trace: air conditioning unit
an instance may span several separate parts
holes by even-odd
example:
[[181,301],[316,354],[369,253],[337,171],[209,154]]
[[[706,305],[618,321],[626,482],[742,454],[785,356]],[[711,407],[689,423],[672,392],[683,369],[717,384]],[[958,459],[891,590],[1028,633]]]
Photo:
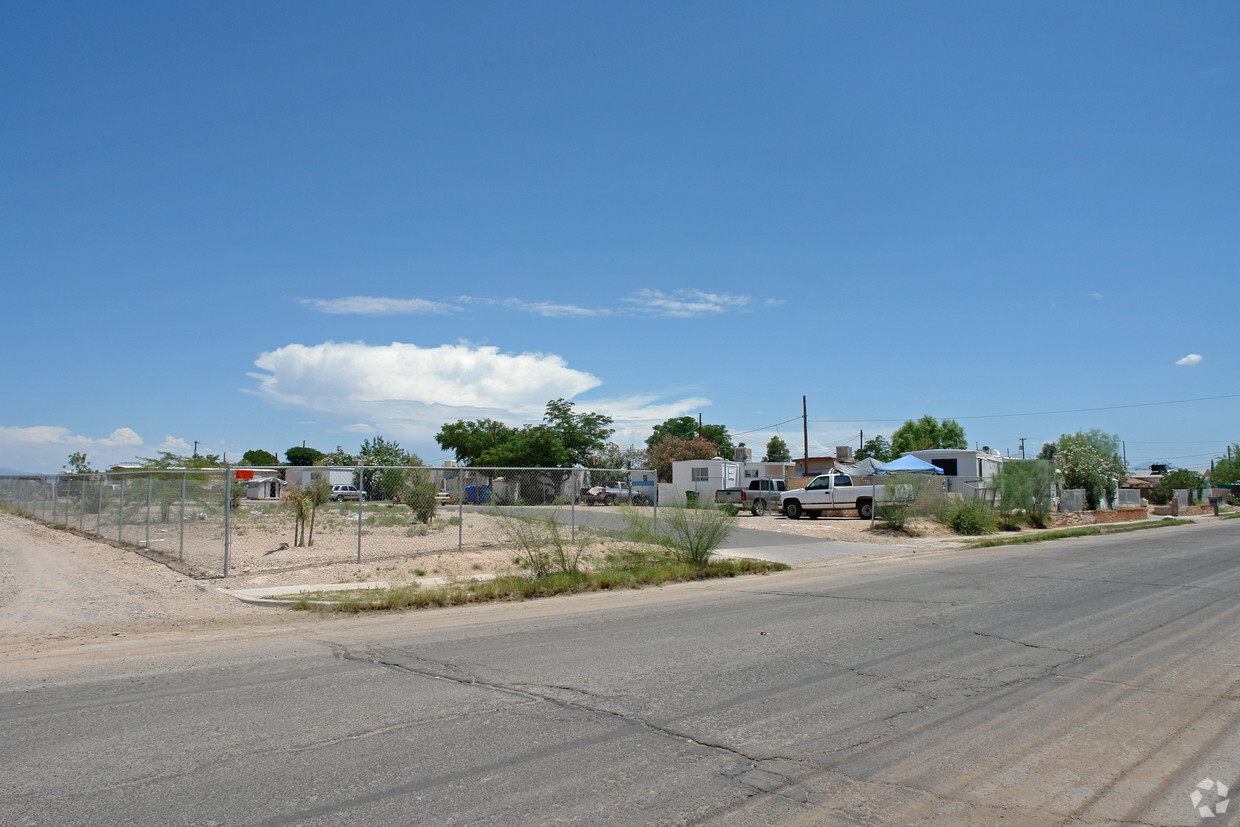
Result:
[[740,446],[735,448],[734,449],[734,461],[739,462],[752,462],[752,448],[745,446]]
[[842,460],[851,461],[853,456],[853,451],[851,446],[836,446],[835,451],[835,455],[837,459]]

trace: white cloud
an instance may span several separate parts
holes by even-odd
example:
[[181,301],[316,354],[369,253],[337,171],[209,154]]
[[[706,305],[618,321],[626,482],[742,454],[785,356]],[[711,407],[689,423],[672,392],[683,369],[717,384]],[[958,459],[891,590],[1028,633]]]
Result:
[[108,446],[136,446],[144,444],[142,438],[135,432],[128,428],[120,428],[115,430],[106,438],[99,441],[101,445]]
[[526,312],[545,317],[587,317],[611,315],[611,311],[607,309],[586,308],[574,305],[545,302],[528,302],[514,298],[508,298],[502,303],[505,308]]
[[1200,364],[1203,360],[1203,356],[1199,354],[1191,353],[1186,356],[1176,361],[1175,365],[1182,366],[1190,366]]
[[578,409],[594,411],[612,417],[614,433],[611,440],[625,447],[631,444],[642,445],[654,426],[671,418],[698,412],[712,405],[711,399],[700,397],[691,397],[663,403],[656,395],[636,395],[616,399],[599,399],[584,401],[577,405]]
[[717,294],[688,289],[675,290],[670,293],[652,289],[643,289],[623,300],[633,305],[637,311],[646,314],[681,318],[723,313],[732,310],[744,308],[752,299],[748,296],[740,296],[729,294]]
[[143,445],[140,435],[128,427],[116,428],[106,437],[90,437],[74,433],[67,428],[59,426],[38,426],[18,427],[0,426],[0,453],[5,465],[16,469],[41,472],[56,471],[62,467],[70,453],[79,451],[87,453],[90,464],[96,467],[104,467],[133,456],[132,448]]
[[251,392],[277,406],[314,411],[332,421],[339,430],[360,434],[381,433],[393,439],[428,442],[446,421],[489,417],[516,425],[541,421],[548,399],[571,398],[578,410],[598,411],[614,418],[614,440],[626,445],[643,441],[655,423],[710,407],[710,398],[688,397],[667,401],[655,394],[587,400],[576,398],[602,384],[594,375],[570,368],[560,355],[541,353],[505,353],[492,346],[462,343],[426,348],[398,342],[382,346],[328,342],[311,346],[292,344],[260,355],[254,362],[258,370],[249,374],[258,384]]
[[[502,299],[463,295],[456,298],[454,304],[414,298],[408,299],[384,297],[354,296],[331,299],[301,299],[303,304],[324,313],[376,316],[420,314],[446,314],[460,311],[467,305],[493,307],[550,318],[586,318],[619,315],[643,315],[681,318],[723,313],[747,307],[752,300],[750,296],[682,289],[666,293],[660,290],[644,289],[621,300],[627,307],[591,307],[552,301],[534,301],[513,297]],[[764,305],[773,307],[783,303],[781,299],[767,299]]]
[[130,428],[117,428],[107,437],[96,439],[72,433],[68,428],[57,426],[7,427],[0,426],[0,445],[64,445],[79,448],[133,446],[142,444],[142,438]]
[[1102,299],[1104,295],[1096,291],[1090,293],[1090,296],[1095,299]]
[[448,304],[422,299],[405,299],[363,296],[351,296],[334,299],[302,299],[301,302],[321,312],[333,314],[379,316],[390,315],[412,315],[445,314],[459,311],[460,308]]
[[559,355],[539,353],[502,353],[495,347],[458,344],[426,348],[399,342],[381,346],[329,342],[311,346],[292,344],[260,355],[254,362],[259,371],[248,374],[259,383],[253,392],[275,404],[329,414],[351,423],[366,422],[385,433],[394,432],[405,438],[426,439],[446,421],[461,418],[491,417],[529,421],[540,420],[547,399],[571,398],[600,385],[600,380],[588,373],[571,369]]
[[163,442],[158,446],[158,450],[181,454],[187,454],[193,450],[191,446],[186,440],[169,435],[165,435]]

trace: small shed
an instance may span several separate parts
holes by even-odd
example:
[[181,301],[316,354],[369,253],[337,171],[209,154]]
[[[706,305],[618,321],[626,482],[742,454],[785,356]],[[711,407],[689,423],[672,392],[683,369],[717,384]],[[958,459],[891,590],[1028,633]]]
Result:
[[250,500],[278,500],[282,498],[287,484],[278,474],[277,475],[259,476],[246,481],[246,498]]

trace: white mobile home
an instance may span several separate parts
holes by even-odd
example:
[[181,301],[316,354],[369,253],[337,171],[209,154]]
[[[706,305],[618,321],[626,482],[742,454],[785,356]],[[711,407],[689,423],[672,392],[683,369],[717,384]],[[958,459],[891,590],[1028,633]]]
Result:
[[739,485],[741,463],[717,457],[709,460],[683,460],[672,463],[672,492],[661,492],[661,495],[669,494],[676,499],[683,499],[688,492],[696,492],[699,498],[713,499],[715,491]]
[[1004,457],[996,450],[985,447],[979,450],[939,449],[920,450],[908,452],[914,456],[941,469],[949,492],[977,496],[993,487],[993,480],[1004,461]]
[[350,467],[302,466],[286,468],[285,478],[288,485],[305,488],[315,479],[324,479],[328,485],[355,485],[355,469]]

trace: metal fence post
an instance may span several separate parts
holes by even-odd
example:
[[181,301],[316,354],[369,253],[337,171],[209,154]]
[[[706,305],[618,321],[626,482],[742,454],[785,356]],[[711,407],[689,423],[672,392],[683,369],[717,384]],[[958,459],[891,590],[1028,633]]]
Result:
[[84,477],[81,482],[79,510],[79,532],[83,532],[84,528],[84,519],[85,499],[86,487]]
[[458,553],[463,552],[463,511],[464,489],[464,469],[458,466],[458,546]]
[[357,538],[357,564],[362,564],[362,534],[363,512],[363,505],[365,497],[365,477],[364,466],[362,470],[359,474],[358,480],[359,484],[358,489],[358,515]]
[[571,498],[570,503],[571,522],[570,543],[575,545],[576,541],[575,534],[575,506],[577,495],[577,487],[575,478],[575,471],[569,470],[570,480],[570,494]]
[[97,478],[98,484],[97,509],[96,536],[102,536],[101,528],[103,497],[103,490],[106,477],[101,475]]
[[231,484],[232,470],[231,465],[226,465],[224,475],[224,513],[225,519],[224,542],[223,577],[228,577],[230,559],[231,521]]
[[118,543],[123,542],[123,526],[124,516],[123,512],[124,502],[124,498],[126,483],[126,475],[120,474],[120,485],[118,501]]
[[187,492],[187,471],[183,470],[182,477],[182,484],[180,506],[179,552],[178,559],[183,561],[184,547],[185,523],[185,504]]
[[[54,524],[57,518],[57,512],[58,502],[57,498],[59,483],[59,476],[53,477],[52,488],[52,505],[50,522]],[[44,517],[46,520],[46,512]]]
[[146,504],[145,527],[145,539],[144,543],[149,550],[150,544],[150,518],[153,478],[153,472],[148,472],[148,484]]

